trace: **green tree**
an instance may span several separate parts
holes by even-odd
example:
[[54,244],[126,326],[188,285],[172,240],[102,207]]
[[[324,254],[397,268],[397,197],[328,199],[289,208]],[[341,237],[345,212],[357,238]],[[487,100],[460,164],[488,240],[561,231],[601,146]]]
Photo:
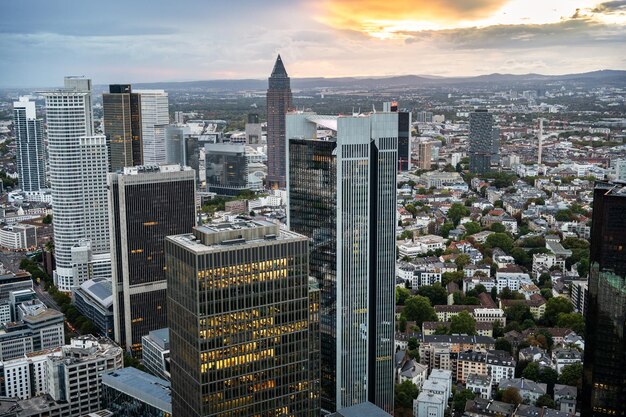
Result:
[[406,332],[407,324],[407,319],[403,316],[401,316],[398,321],[398,330],[403,333]]
[[441,227],[440,233],[443,238],[448,238],[449,234],[449,232],[455,228],[454,224],[449,222],[445,222]]
[[550,395],[546,394],[544,394],[538,398],[535,404],[538,407],[546,407],[554,409],[556,407],[554,402]]
[[526,267],[528,270],[532,265],[532,256],[528,254],[529,253],[520,247],[515,247],[511,250],[510,254],[514,259],[517,264]]
[[538,382],[547,384],[548,394],[553,395],[554,391],[554,386],[558,381],[558,375],[557,371],[551,368],[547,367],[542,367],[540,370]]
[[430,300],[431,305],[443,305],[447,304],[447,291],[438,281],[434,285],[430,286],[422,286],[418,289],[417,294],[426,297]]
[[466,402],[475,398],[475,393],[468,389],[465,389],[458,391],[454,394],[453,399],[453,407],[455,411],[463,412],[465,409]]
[[448,211],[446,215],[448,219],[452,221],[455,226],[459,224],[460,219],[470,214],[470,210],[461,203],[453,203]]
[[558,383],[566,385],[575,386],[581,389],[582,385],[582,381],[583,367],[581,363],[573,363],[575,364],[568,365],[562,368],[559,378]]
[[479,223],[475,222],[471,221],[473,222],[467,222],[462,225],[465,227],[466,233],[468,235],[472,235],[481,231],[481,227]]
[[455,260],[455,263],[459,271],[463,271],[464,266],[468,265],[471,261],[471,259],[469,255],[463,253],[458,255]]
[[403,311],[404,316],[410,321],[415,321],[417,325],[421,328],[424,321],[437,321],[437,316],[428,298],[419,295],[408,298],[405,303],[405,307]]
[[518,389],[513,387],[508,387],[503,391],[502,396],[502,401],[506,403],[518,405],[522,403],[522,398],[520,394]]
[[497,320],[492,325],[492,330],[493,336],[494,338],[498,338],[504,336],[504,330],[501,321]]
[[540,368],[538,364],[534,362],[530,362],[523,371],[522,373],[522,377],[533,381],[538,382],[540,373]]
[[449,334],[461,334],[474,335],[476,332],[476,320],[466,311],[461,311],[460,313],[450,319],[450,325]]
[[404,305],[405,302],[407,298],[411,296],[411,292],[409,289],[402,287],[396,287],[396,304],[399,305]]
[[513,247],[514,240],[510,236],[505,233],[493,233],[486,238],[485,245],[486,248],[494,248],[498,247],[506,253],[510,253]]
[[495,223],[494,223],[490,226],[490,230],[497,233],[504,233],[506,232],[506,228],[501,223],[497,222]]
[[42,218],[42,223],[45,224],[51,224],[52,222],[52,215],[48,214]]
[[511,354],[512,354],[512,346],[510,342],[506,339],[502,337],[498,337],[496,340],[495,345],[495,349],[505,351]]
[[520,323],[527,319],[532,319],[533,317],[530,311],[530,309],[526,304],[517,302],[519,303],[514,304],[510,306],[505,309],[505,314],[508,320],[512,321],[516,321]]
[[446,272],[442,274],[442,282],[445,287],[449,282],[456,282],[461,288],[464,277],[464,276],[463,272],[459,271],[454,271],[456,272]]
[[546,307],[544,316],[544,320],[548,326],[553,326],[556,322],[558,318],[559,314],[564,313],[568,314],[573,312],[573,307],[570,301],[563,297],[556,297],[549,299],[546,303]]
[[571,210],[567,209],[563,209],[565,210],[560,210],[556,212],[555,218],[557,221],[566,222],[571,220],[574,216]]
[[585,320],[582,314],[576,313],[559,313],[556,324],[558,327],[571,329],[580,335],[584,335],[585,329]]
[[419,392],[415,384],[414,384],[409,380],[407,380],[395,386],[394,399],[394,411],[397,415],[402,416],[412,416],[413,400],[417,398],[419,394]]

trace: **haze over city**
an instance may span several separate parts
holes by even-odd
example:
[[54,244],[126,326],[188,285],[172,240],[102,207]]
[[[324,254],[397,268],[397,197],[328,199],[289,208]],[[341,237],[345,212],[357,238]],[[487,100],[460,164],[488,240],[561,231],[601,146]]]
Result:
[[412,74],[426,74],[438,76],[464,76],[494,73],[516,73],[566,74],[605,69],[625,69],[625,54],[614,53],[626,47],[626,1],[570,0],[537,1],[519,0],[428,0],[383,2],[371,0],[297,1],[282,0],[221,2],[194,0],[182,3],[160,0],[106,1],[93,8],[93,3],[77,0],[54,1],[35,0],[31,1],[2,1],[0,13],[4,17],[0,23],[0,87],[55,86],[65,74],[86,74],[100,84],[119,81],[144,82],[221,79],[263,78],[272,65],[273,57],[279,52],[288,64],[291,77],[382,76]]

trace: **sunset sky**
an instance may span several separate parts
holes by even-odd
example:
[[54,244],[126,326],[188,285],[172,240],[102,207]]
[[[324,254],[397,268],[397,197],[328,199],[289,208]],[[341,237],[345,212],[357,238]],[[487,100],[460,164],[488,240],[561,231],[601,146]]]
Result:
[[600,2],[592,0],[353,0],[236,0],[227,2],[212,0],[108,0],[101,2],[86,0],[0,0],[0,87],[33,87],[61,85],[63,75],[87,75],[97,83],[201,80],[232,78],[264,78],[269,75],[276,53],[280,52],[291,77],[425,74],[450,76],[483,74],[497,72],[558,74],[605,69],[626,69],[626,0]]

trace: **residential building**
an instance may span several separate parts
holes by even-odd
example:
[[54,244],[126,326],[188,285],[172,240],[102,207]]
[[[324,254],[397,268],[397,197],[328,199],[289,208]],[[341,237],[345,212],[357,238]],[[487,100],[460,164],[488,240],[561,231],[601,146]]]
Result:
[[490,399],[483,399],[482,397],[478,397],[473,400],[467,401],[464,412],[464,416],[473,417],[490,417],[494,416],[503,417],[513,417],[518,405],[510,404]]
[[99,410],[101,406],[102,386],[102,375],[107,372],[117,370],[123,367],[123,350],[109,339],[103,338],[99,339],[91,335],[77,337],[72,339],[70,345],[63,346],[59,356],[48,356],[46,365],[47,379],[49,394],[55,402],[69,402],[69,415],[82,415]]
[[[311,322],[317,320],[317,313],[310,307],[308,239],[298,234],[281,229],[279,225],[265,221],[236,221],[227,223],[213,223],[193,228],[193,233],[166,237],[165,247],[171,358],[172,415],[197,416],[277,414],[284,413],[296,416],[319,416],[319,393],[316,388],[319,375],[309,371],[319,369],[311,360],[318,352],[315,342],[319,336]],[[232,390],[233,381],[237,381],[238,389]]]
[[470,171],[474,173],[483,173],[491,171],[491,163],[499,161],[499,131],[493,127],[494,121],[493,116],[486,110],[478,110],[470,114],[470,129],[469,140],[470,146],[469,150],[470,162]]
[[456,381],[462,383],[466,383],[467,379],[470,375],[481,375],[485,376],[488,375],[486,360],[486,353],[480,352],[469,351],[465,352],[459,352],[457,359]]
[[113,338],[114,319],[113,310],[112,284],[111,280],[103,278],[97,278],[84,282],[73,292],[74,302],[77,310],[84,316],[93,322],[95,326],[99,329],[101,335],[111,338]]
[[111,172],[115,172],[125,167],[143,164],[141,97],[138,93],[133,93],[130,84],[111,84],[108,93],[103,93],[102,99],[103,117],[103,126],[109,152],[108,157]]
[[116,342],[137,357],[141,357],[141,338],[150,332],[167,326],[167,310],[164,243],[166,235],[188,232],[196,223],[195,184],[195,172],[189,168],[176,165],[125,167],[122,173],[110,174],[110,197],[113,286],[114,337]]
[[492,389],[491,376],[484,374],[469,374],[466,378],[466,388],[472,391],[476,394],[481,398],[486,399],[492,399]]
[[498,293],[500,293],[506,288],[512,291],[519,291],[523,284],[531,284],[533,283],[529,275],[522,270],[518,265],[510,265],[505,268],[499,268],[496,272],[496,280]]
[[165,147],[165,127],[170,124],[168,104],[169,104],[168,95],[164,90],[135,90],[139,97],[141,120],[141,136],[143,159],[142,163],[147,166],[160,164],[166,162]]
[[16,154],[17,158],[17,172],[19,176],[19,184],[21,189],[26,193],[37,192],[46,187],[45,164],[45,155],[43,139],[44,135],[43,120],[36,116],[35,102],[31,102],[27,97],[20,97],[18,101],[13,103],[13,119],[17,150]]
[[587,280],[576,280],[572,282],[571,287],[570,299],[574,308],[576,312],[583,314],[585,317],[587,309],[589,296],[588,284]]
[[554,389],[554,400],[559,410],[567,413],[574,414],[576,411],[577,396],[578,392],[577,387],[565,385],[555,384]]
[[48,393],[47,369],[46,364],[48,356],[59,356],[61,353],[61,348],[56,348],[27,354],[22,357],[0,362],[0,395],[3,397],[17,397],[21,399],[26,399],[36,396]]
[[533,276],[537,279],[543,270],[548,270],[555,266],[559,267],[563,272],[565,268],[565,258],[558,258],[553,254],[545,254],[533,254],[532,269]]
[[170,354],[169,331],[168,327],[156,330],[150,331],[149,334],[142,337],[142,355],[143,363],[147,371],[158,377],[169,381],[171,376],[170,373]]
[[287,147],[286,126],[285,116],[292,106],[292,95],[290,87],[290,79],[286,71],[280,55],[278,55],[271,74],[268,80],[267,101],[267,145],[268,167],[267,185],[271,188],[285,188],[286,180],[286,161]]
[[571,365],[577,363],[581,363],[583,359],[583,353],[576,349],[570,348],[563,348],[557,347],[552,350],[552,357],[553,363],[559,375],[565,366]]
[[[388,411],[393,410],[394,351],[395,235],[397,143],[398,114],[384,112],[355,116],[327,116],[301,112],[287,114],[288,162],[288,224],[290,229],[311,238],[311,275],[320,282],[321,300],[322,408],[331,412],[351,404],[369,401]],[[332,137],[325,139],[317,139],[318,126],[327,129]]]
[[517,389],[520,395],[525,402],[535,403],[539,397],[547,393],[547,384],[543,383],[539,383],[523,378],[514,378],[510,379],[502,379],[499,383],[499,389],[504,390],[510,387]]
[[73,272],[71,250],[80,239],[90,239],[95,253],[109,253],[106,175],[108,166],[105,136],[94,136],[91,89],[91,80],[78,77],[65,77],[65,89],[44,93],[46,100],[46,117],[48,144],[49,169],[52,200],[56,269],[54,273],[54,281],[61,291],[69,291],[76,288],[83,282],[85,277],[75,277]]
[[496,385],[499,384],[502,379],[514,377],[516,363],[512,356],[507,352],[495,350],[489,350],[486,355],[486,362],[488,373],[491,376],[492,384]]
[[424,382],[427,378],[428,372],[428,367],[419,363],[415,359],[411,359],[406,361],[402,367],[398,371],[398,382],[401,383],[405,381],[410,381],[421,391]]
[[101,390],[102,394],[102,407],[113,412],[116,417],[168,417],[172,415],[171,395],[169,382],[131,367],[105,372],[102,376]]
[[501,323],[502,327],[506,326],[506,317],[503,310],[499,308],[476,308],[473,312],[473,316],[477,322],[482,322],[494,324],[497,320]]
[[591,230],[590,269],[588,288],[588,302],[586,314],[585,349],[581,414],[587,416],[612,416],[626,414],[626,385],[623,371],[626,367],[626,269],[626,257],[624,253],[626,246],[626,225],[623,220],[626,209],[626,186],[618,184],[598,183],[594,190],[593,214]]
[[444,417],[444,413],[447,406],[447,400],[440,394],[435,393],[431,391],[422,391],[414,401],[414,416],[440,417]]

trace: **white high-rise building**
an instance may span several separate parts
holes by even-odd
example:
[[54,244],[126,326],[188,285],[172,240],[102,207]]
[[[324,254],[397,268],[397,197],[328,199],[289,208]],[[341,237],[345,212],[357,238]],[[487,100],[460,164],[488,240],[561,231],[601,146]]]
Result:
[[140,94],[142,126],[143,158],[144,165],[153,165],[162,163],[166,163],[165,127],[169,124],[168,95],[164,90],[136,90],[135,92]]
[[52,199],[56,268],[54,276],[56,285],[63,291],[69,291],[81,284],[88,277],[74,276],[72,265],[72,247],[83,239],[89,239],[96,253],[109,253],[108,230],[108,213],[106,176],[108,165],[105,135],[94,136],[91,90],[91,80],[79,77],[66,77],[64,89],[45,93],[50,177]]
[[43,137],[43,124],[42,120],[36,118],[36,111],[34,102],[29,101],[27,97],[20,97],[19,101],[14,103],[14,127],[17,144],[17,167],[19,176],[20,188],[25,192],[36,192],[45,187],[45,171]]

